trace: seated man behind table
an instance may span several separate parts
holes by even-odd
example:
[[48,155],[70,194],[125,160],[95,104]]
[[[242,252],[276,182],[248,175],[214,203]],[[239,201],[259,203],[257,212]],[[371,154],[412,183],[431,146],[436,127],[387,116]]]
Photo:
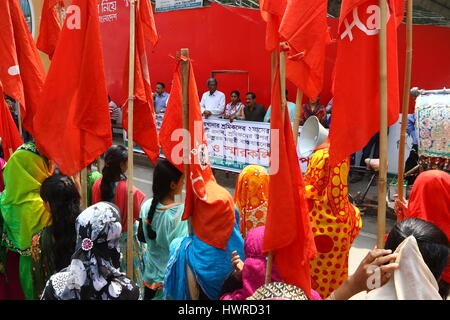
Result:
[[[290,120],[293,124],[294,121],[295,111],[296,105],[294,102],[287,101],[287,105],[289,114]],[[271,105],[270,105],[266,113],[264,118],[264,122],[270,122],[271,112]],[[288,100],[288,90],[286,90],[286,100]]]
[[212,78],[207,80],[207,84],[209,91],[205,92],[202,97],[200,104],[202,114],[206,118],[214,119],[218,119],[222,117],[225,109],[225,94],[217,90],[218,83],[216,79]]
[[153,93],[153,94],[155,113],[161,113],[165,112],[167,106],[167,102],[169,97],[169,95],[165,90],[165,84],[161,82],[157,82],[157,84],[155,88],[155,93]]
[[250,121],[263,122],[266,111],[263,105],[258,104],[254,103],[256,102],[256,95],[252,92],[248,92],[246,95],[246,105],[244,108],[245,121]]

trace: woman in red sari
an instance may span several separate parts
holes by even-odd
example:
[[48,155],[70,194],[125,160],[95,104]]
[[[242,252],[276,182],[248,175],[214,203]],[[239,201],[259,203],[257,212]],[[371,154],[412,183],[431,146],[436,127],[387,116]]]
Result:
[[[398,216],[398,221],[411,218],[418,218],[432,223],[442,230],[450,241],[450,174],[440,170],[428,170],[419,174],[414,183],[408,203],[403,203],[397,200],[395,210]],[[440,294],[446,296],[449,294],[450,282],[450,262],[443,273],[439,282]]]
[[[128,187],[127,178],[125,174],[127,170],[128,160],[127,148],[121,145],[112,145],[105,153],[105,165],[102,171],[102,178],[98,179],[92,187],[92,204],[104,201],[113,203],[119,207],[122,221],[122,234],[120,238],[121,266],[121,271],[126,272],[127,242],[127,218],[128,214],[127,209],[127,195]],[[133,186],[133,206],[134,232],[134,246],[133,280],[135,283],[142,284],[142,277],[144,266],[145,256],[145,246],[138,241],[137,236],[137,227],[136,223],[139,219],[140,209],[146,195],[137,188]]]

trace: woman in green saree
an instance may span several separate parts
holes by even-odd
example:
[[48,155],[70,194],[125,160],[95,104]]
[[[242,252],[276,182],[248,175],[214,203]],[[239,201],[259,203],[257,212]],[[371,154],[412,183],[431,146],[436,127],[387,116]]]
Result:
[[47,210],[51,212],[52,220],[51,226],[46,227],[33,235],[31,246],[31,266],[35,300],[39,299],[45,287],[47,280],[55,273],[66,267],[70,264],[71,257],[75,250],[76,238],[75,221],[80,213],[80,195],[73,180],[65,175],[56,174],[46,179],[42,184],[40,191],[40,195]]
[[[39,153],[34,143],[25,143],[11,156],[4,169],[5,190],[0,196],[0,208],[1,212],[0,227],[1,236],[0,251],[0,295],[6,298],[12,293],[8,281],[14,278],[17,272],[23,294],[25,299],[34,299],[34,293],[31,275],[31,252],[30,248],[32,235],[36,232],[50,224],[52,215],[45,209],[43,201],[39,195],[41,184],[50,174],[52,170],[48,160]],[[7,262],[18,259],[18,266]]]

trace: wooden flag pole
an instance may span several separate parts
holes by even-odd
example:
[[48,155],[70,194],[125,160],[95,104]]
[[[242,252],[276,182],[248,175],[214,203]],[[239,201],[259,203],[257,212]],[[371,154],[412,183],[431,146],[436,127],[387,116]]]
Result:
[[299,87],[297,90],[296,100],[296,104],[294,116],[294,119],[290,119],[294,122],[293,127],[293,131],[294,145],[297,146],[298,134],[300,120],[302,107],[303,92]]
[[[284,126],[285,115],[286,105],[287,104],[286,99],[286,60],[285,51],[281,50],[279,56],[280,84],[279,82],[281,93],[281,103],[282,125]],[[265,283],[267,284],[270,283],[273,263],[273,251],[268,252],[268,257],[266,267]],[[272,70],[272,74],[274,75],[276,66],[276,60],[272,59],[272,66],[274,66]],[[279,44],[282,45],[284,44]]]
[[398,196],[400,201],[404,201],[404,172],[405,162],[404,158],[406,138],[406,131],[408,112],[410,89],[411,78],[412,58],[412,34],[413,30],[412,24],[413,0],[408,0],[407,3],[406,37],[406,50],[405,71],[404,86],[403,91],[402,112],[399,148],[398,165]]
[[83,209],[85,209],[88,207],[87,196],[88,192],[87,173],[87,168],[83,168],[80,173],[81,175],[80,179],[81,187],[81,199],[82,203],[81,204]]
[[[185,178],[185,183],[188,181],[187,176],[189,172],[189,162],[190,158],[189,155],[190,151],[189,140],[189,94],[189,62],[187,61],[181,60],[181,70],[182,92],[182,120],[183,130],[183,158]],[[189,49],[185,48],[181,48],[181,56],[189,59]],[[189,218],[189,234],[192,235],[193,231],[191,223],[191,218]],[[185,185],[185,191],[186,189],[186,184]]]
[[387,180],[387,102],[387,50],[387,35],[386,20],[387,5],[386,0],[380,0],[380,17],[379,46],[380,90],[380,130],[379,134],[380,138],[380,163],[378,185],[378,204],[377,227],[377,248],[384,248],[384,240],[386,220],[386,202]]
[[19,102],[14,102],[14,108],[17,108],[18,116],[18,127],[20,135],[23,139],[24,133],[23,135],[22,125],[21,110]]
[[128,187],[127,210],[127,274],[128,278],[133,279],[133,185],[134,163],[133,152],[134,142],[133,135],[134,91],[134,81],[135,59],[135,28],[136,0],[130,0],[130,36],[129,59],[129,75],[128,98],[128,128],[127,132],[128,144]]

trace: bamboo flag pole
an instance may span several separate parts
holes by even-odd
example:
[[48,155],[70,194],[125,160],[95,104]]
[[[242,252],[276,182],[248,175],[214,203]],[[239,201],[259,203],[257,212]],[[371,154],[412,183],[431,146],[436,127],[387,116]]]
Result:
[[80,179],[81,189],[81,205],[83,209],[86,209],[88,207],[87,198],[88,191],[87,180],[87,169],[85,168],[83,169],[82,169],[80,173],[81,175]]
[[406,128],[407,122],[409,101],[410,89],[411,78],[412,58],[412,24],[413,0],[407,0],[406,38],[406,50],[405,71],[404,86],[403,91],[402,114],[400,136],[400,140],[398,162],[398,196],[400,201],[404,201],[404,185],[403,187],[404,179],[404,169],[405,163],[404,159],[406,136]]
[[303,94],[302,90],[299,87],[297,90],[296,100],[296,104],[294,116],[294,119],[290,119],[294,122],[293,127],[293,131],[294,145],[297,146],[298,134],[300,120],[302,104]]
[[[279,82],[281,93],[281,103],[282,125],[284,126],[285,115],[286,105],[287,104],[286,99],[286,60],[285,51],[282,50],[279,55],[280,84]],[[267,284],[270,283],[273,263],[273,253],[271,250],[268,254],[268,257],[266,267],[265,283]],[[272,58],[272,67],[275,61],[275,66],[272,71],[273,76],[275,74],[276,60],[274,61]],[[272,149],[272,142],[271,147]]]
[[134,145],[133,132],[134,99],[133,101],[134,93],[134,80],[135,58],[135,19],[136,9],[135,11],[136,0],[130,0],[130,36],[129,59],[129,76],[128,99],[128,129],[127,133],[128,141],[128,188],[127,211],[127,276],[131,279],[133,279],[133,181],[134,167],[133,149]]
[[[187,183],[187,176],[189,173],[189,162],[190,158],[189,155],[190,151],[189,140],[189,93],[188,89],[189,83],[189,62],[187,61],[181,60],[181,70],[182,92],[182,113],[183,135],[183,158],[185,178],[185,183]],[[185,48],[181,48],[181,56],[189,59],[189,49]],[[191,228],[190,217],[189,220],[189,234],[192,235],[194,230]],[[185,189],[186,191],[186,184]]]
[[386,0],[380,0],[380,21],[379,42],[380,96],[380,130],[379,134],[380,138],[380,163],[378,185],[378,204],[377,227],[377,248],[384,248],[384,240],[386,220],[386,200],[387,178],[387,98],[387,30],[386,25],[387,19],[386,15],[387,9],[387,5]]
[[18,126],[19,132],[22,138],[23,138],[24,134],[23,136],[22,123],[22,121],[21,110],[19,102],[15,102],[14,104],[15,104],[14,108],[17,109],[18,115]]

